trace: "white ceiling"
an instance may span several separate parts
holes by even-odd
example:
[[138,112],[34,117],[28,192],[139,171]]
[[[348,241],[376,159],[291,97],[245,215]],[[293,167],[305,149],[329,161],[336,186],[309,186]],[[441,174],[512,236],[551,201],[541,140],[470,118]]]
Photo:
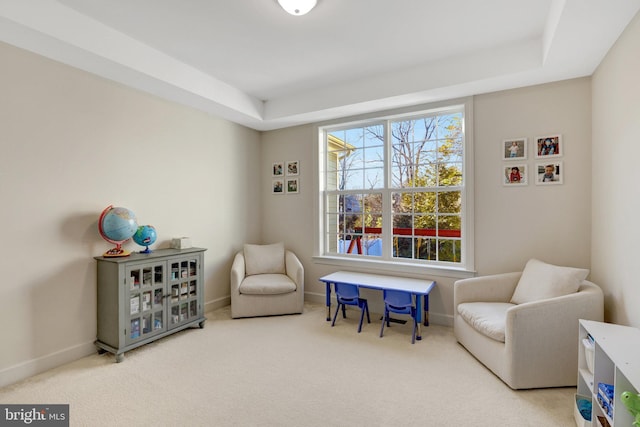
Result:
[[0,0],[0,40],[150,93],[206,111],[261,131],[327,119],[590,75],[640,7],[640,0],[318,0],[317,8],[298,18],[284,12],[274,0]]

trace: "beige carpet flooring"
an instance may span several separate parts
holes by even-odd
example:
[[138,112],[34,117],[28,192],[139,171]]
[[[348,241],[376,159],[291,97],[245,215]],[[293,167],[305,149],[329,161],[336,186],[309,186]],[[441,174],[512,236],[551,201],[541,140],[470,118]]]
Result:
[[204,329],[190,329],[127,353],[123,362],[117,365],[112,354],[93,355],[1,389],[0,403],[70,404],[70,426],[547,426],[556,427],[573,426],[573,388],[512,391],[455,341],[451,328],[434,325],[423,329],[423,340],[410,345],[410,325],[393,324],[379,339],[379,315],[372,315],[372,323],[364,325],[362,333],[356,333],[358,312],[349,310],[347,320],[339,319],[333,328],[325,321],[326,308],[317,304],[306,304],[302,315],[231,320],[229,307],[210,312]]

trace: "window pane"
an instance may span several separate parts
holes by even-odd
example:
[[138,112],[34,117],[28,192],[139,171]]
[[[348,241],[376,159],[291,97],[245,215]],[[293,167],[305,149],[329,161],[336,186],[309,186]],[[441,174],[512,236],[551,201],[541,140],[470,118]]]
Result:
[[412,212],[413,200],[412,193],[408,192],[404,193],[392,193],[393,207],[392,205],[393,212],[400,213]]
[[402,234],[402,229],[406,229],[410,231],[412,228],[412,215],[403,214],[405,215],[393,215],[393,222],[394,234]]
[[360,188],[364,189],[378,189],[384,186],[384,168],[376,168],[374,169],[367,169],[363,172],[365,172],[365,182],[363,187]]
[[463,158],[463,149],[462,142],[461,138],[456,138],[451,140],[446,140],[444,144],[441,144],[440,153],[441,158],[446,161],[451,161],[462,162]]
[[461,205],[461,191],[455,191],[453,192],[440,192],[438,195],[438,213],[460,213]]
[[458,186],[462,185],[462,163],[446,163],[444,164],[440,164],[438,170],[438,185],[443,186]]
[[362,212],[362,206],[361,201],[356,195],[349,194],[345,195],[340,195],[340,212]]
[[370,214],[377,214],[382,213],[382,193],[372,193],[364,196],[365,211]]
[[415,258],[425,260],[436,260],[437,256],[436,245],[437,243],[436,239],[426,238],[416,238],[415,241]]
[[380,124],[380,125],[369,126],[365,128],[365,146],[370,147],[377,146],[384,147],[384,126]]
[[[348,233],[356,233],[354,232],[362,233],[362,215],[346,214],[343,217],[343,222],[340,227],[341,231]],[[359,231],[356,229],[360,229]]]
[[437,176],[436,172],[437,164],[434,162],[427,162],[416,165],[417,175],[418,178],[415,180],[416,187],[435,187],[437,184]]
[[438,260],[446,262],[461,263],[461,240],[445,240],[441,239],[439,241]]
[[379,235],[365,235],[362,240],[362,254],[372,256],[382,256],[382,241]]
[[382,168],[384,165],[384,152],[383,147],[374,147],[370,148],[363,149],[364,157],[364,163],[367,168]]
[[[383,223],[382,206],[382,193],[372,193],[364,196],[364,203],[365,209],[364,213],[365,233],[375,234],[375,236],[370,236],[370,238],[379,240],[382,232]],[[376,255],[381,255],[382,242],[377,242],[376,246],[380,250],[380,254],[376,252]]]
[[436,193],[432,192],[419,192],[414,194],[414,204],[413,211],[417,213],[436,213]]
[[448,215],[444,216],[438,216],[438,235],[441,237],[461,237],[461,220],[460,216],[454,215]]
[[397,258],[412,258],[413,249],[412,244],[412,237],[394,237],[393,256]]
[[342,171],[341,177],[340,190],[346,190],[363,189],[364,185],[364,175],[362,169],[348,169]]
[[436,224],[436,215],[423,215],[415,217],[414,225],[415,233],[416,235],[429,236],[435,236]]

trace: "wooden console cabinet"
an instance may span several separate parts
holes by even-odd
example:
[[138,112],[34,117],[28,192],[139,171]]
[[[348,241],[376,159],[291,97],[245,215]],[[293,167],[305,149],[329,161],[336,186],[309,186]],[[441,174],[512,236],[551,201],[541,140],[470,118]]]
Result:
[[148,254],[135,253],[127,257],[94,257],[97,261],[97,339],[95,343],[101,353],[105,351],[115,354],[117,362],[122,362],[125,352],[168,335],[193,326],[204,327],[204,299],[202,269],[205,248],[190,248],[188,249],[158,249]]

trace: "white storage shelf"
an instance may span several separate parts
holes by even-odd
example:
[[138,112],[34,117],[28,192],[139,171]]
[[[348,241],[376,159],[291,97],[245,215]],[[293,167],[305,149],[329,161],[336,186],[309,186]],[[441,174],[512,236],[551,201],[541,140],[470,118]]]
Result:
[[[592,406],[592,421],[583,421],[576,407],[576,424],[580,426],[594,426],[629,427],[634,422],[634,418],[621,401],[620,396],[622,392],[627,391],[637,394],[640,387],[640,330],[636,328],[580,319],[579,338],[580,347],[579,352],[577,394],[591,398]],[[614,392],[612,413],[608,414],[605,408],[598,402],[598,388],[600,383],[614,385]],[[593,355],[593,373],[590,368],[590,352],[583,343],[583,339],[590,335],[594,342]]]

